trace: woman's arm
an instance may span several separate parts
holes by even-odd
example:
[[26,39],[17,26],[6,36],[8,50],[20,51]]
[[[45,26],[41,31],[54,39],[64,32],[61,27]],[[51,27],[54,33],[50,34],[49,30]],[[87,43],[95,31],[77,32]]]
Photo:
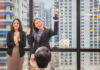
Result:
[[15,45],[14,41],[15,40],[11,41],[11,32],[8,32],[7,37],[7,45],[9,48],[13,48]]
[[54,24],[54,31],[50,29],[49,31],[49,35],[50,37],[54,35],[57,35],[58,31],[58,21],[55,21]]
[[34,37],[30,34],[28,36],[27,34],[28,43],[31,47],[32,46],[34,41]]
[[20,37],[19,46],[21,47],[25,47],[26,45],[26,35],[24,31],[21,39]]
[[32,46],[34,41],[34,37],[33,37],[31,28],[27,28],[27,37],[28,43],[31,47]]

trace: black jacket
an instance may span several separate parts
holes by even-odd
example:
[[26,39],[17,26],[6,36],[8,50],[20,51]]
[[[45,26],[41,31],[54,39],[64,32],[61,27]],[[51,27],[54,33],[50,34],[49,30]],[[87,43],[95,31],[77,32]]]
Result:
[[[15,45],[14,40],[14,31],[9,31],[7,35],[7,42],[8,50],[7,52],[11,57],[13,49]],[[20,36],[19,49],[20,57],[24,56],[25,53],[24,48],[26,45],[26,36],[24,31],[20,31]],[[16,55],[16,54],[15,53],[15,55]]]
[[[34,39],[34,34],[27,35],[28,43],[31,47],[31,53],[34,53],[38,47],[39,48],[41,46],[45,46],[49,48],[50,49],[49,41],[51,37],[52,36],[57,34],[58,32],[58,22],[55,22],[54,25],[54,31],[50,29],[44,29],[44,30],[40,38],[39,42],[36,42],[38,41]],[[34,42],[34,47],[33,45]]]

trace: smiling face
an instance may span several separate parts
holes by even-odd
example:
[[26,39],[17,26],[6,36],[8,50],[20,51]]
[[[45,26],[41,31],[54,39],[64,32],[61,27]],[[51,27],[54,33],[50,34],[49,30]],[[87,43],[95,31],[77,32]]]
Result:
[[20,21],[16,20],[13,22],[13,26],[14,30],[18,30],[19,28],[19,22]]
[[41,20],[40,19],[36,19],[35,22],[35,27],[40,30],[41,30],[45,29],[43,28],[43,24]]

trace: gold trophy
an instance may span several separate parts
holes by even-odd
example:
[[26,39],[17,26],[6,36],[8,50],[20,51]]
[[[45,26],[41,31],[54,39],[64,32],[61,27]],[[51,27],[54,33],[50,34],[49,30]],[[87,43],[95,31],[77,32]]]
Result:
[[55,14],[53,18],[54,20],[58,20],[58,17],[59,11],[60,10],[56,9],[54,10],[54,14]]

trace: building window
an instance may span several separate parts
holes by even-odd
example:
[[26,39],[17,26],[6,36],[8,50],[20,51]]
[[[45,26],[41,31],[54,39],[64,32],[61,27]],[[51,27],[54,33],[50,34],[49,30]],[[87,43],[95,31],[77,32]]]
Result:
[[7,19],[7,15],[4,15],[4,19]]
[[12,10],[12,7],[10,5],[10,10]]

